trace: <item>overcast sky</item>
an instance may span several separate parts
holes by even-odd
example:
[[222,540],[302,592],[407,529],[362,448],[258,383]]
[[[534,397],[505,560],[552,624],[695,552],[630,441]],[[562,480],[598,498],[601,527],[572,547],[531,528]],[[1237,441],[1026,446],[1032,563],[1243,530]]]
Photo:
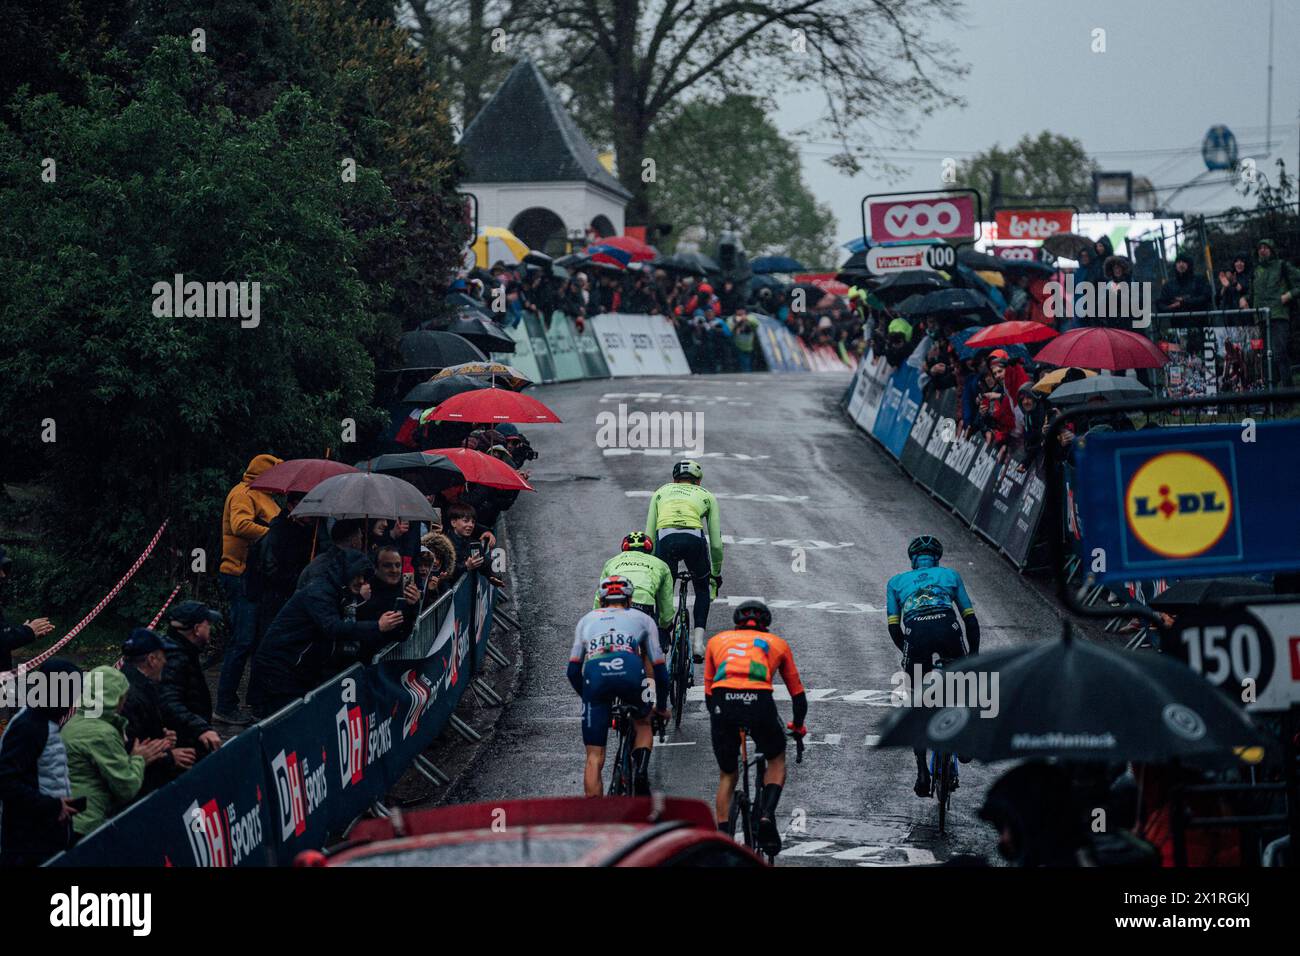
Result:
[[[1056,0],[968,0],[963,26],[938,25],[934,36],[952,41],[971,70],[956,91],[968,101],[965,109],[947,109],[926,120],[909,151],[889,153],[892,160],[909,171],[902,180],[891,184],[871,169],[853,178],[837,172],[824,161],[836,152],[834,145],[801,146],[806,183],[837,213],[841,242],[861,234],[859,208],[862,195],[878,191],[938,188],[942,157],[962,159],[995,143],[1009,147],[1025,134],[1047,130],[1078,138],[1105,170],[1127,170],[1150,177],[1163,201],[1172,191],[1158,188],[1185,183],[1205,170],[1199,147],[1207,129],[1225,123],[1236,136],[1241,156],[1265,155],[1269,0],[1089,0],[1085,3]],[[1294,44],[1300,33],[1300,2],[1275,0],[1272,158],[1283,157],[1293,175],[1300,152],[1300,63]],[[1189,210],[1218,212],[1240,200],[1228,185],[1209,185],[1184,191],[1173,204]],[[789,133],[825,102],[818,94],[781,97],[776,121]],[[1106,29],[1106,53],[1092,53],[1092,30]],[[1258,168],[1273,173],[1273,160],[1260,158]],[[1225,174],[1213,173],[1207,179],[1220,182]]]

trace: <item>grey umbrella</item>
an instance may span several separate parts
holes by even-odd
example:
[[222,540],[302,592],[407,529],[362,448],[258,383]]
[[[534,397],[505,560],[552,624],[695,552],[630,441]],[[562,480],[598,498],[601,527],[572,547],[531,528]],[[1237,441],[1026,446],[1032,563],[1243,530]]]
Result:
[[[987,761],[1051,756],[1077,761],[1164,763],[1174,759],[1199,764],[1232,764],[1241,748],[1264,748],[1270,746],[1245,713],[1202,676],[1177,660],[1158,654],[1113,649],[1072,636],[1067,621],[1063,638],[960,659],[938,673],[948,682],[943,706],[904,706],[883,731],[878,747],[914,746],[961,754]],[[971,706],[951,706],[960,687]],[[989,704],[969,692],[983,686]]]
[[1097,375],[1062,384],[1051,393],[1052,404],[1082,403],[1095,396],[1103,397],[1109,400],[1135,399],[1150,397],[1151,393],[1147,387],[1133,379],[1123,376]]
[[321,482],[308,492],[293,512],[298,517],[373,518],[401,519],[416,521],[436,521],[436,514],[424,495],[411,483],[387,474],[359,472],[339,475]]
[[670,271],[690,273],[703,276],[709,273],[715,273],[720,271],[718,264],[711,258],[699,252],[679,252],[670,256],[657,258],[652,262],[652,266]]

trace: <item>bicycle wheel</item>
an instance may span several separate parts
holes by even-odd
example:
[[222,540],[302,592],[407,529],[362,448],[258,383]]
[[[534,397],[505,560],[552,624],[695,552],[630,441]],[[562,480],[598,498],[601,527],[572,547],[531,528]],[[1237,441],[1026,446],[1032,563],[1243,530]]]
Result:
[[950,794],[950,780],[952,756],[946,753],[938,755],[938,771],[935,788],[935,795],[938,801],[939,815],[939,832],[943,835],[946,831],[946,819]]
[[627,752],[628,744],[624,723],[620,721],[618,731],[618,745],[612,771],[608,794],[612,796],[630,795],[630,781],[626,764],[630,763],[630,756]]
[[686,700],[691,663],[689,653],[689,640],[684,633],[675,638],[673,668],[671,679],[672,705],[674,712],[675,729],[680,729]]

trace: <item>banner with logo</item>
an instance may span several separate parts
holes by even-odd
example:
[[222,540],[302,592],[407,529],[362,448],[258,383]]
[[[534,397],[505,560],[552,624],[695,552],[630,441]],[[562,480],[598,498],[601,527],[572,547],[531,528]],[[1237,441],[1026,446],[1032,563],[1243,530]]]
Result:
[[[1279,603],[1216,608],[1201,608],[1178,616],[1172,640],[1161,642],[1161,651],[1182,660],[1249,712],[1283,712],[1300,703],[1300,603]],[[1251,687],[1254,693],[1249,700],[1243,700],[1244,687]]]
[[1009,531],[1018,509],[1028,477],[1028,470],[1024,464],[1007,456],[998,468],[992,483],[991,493],[986,495],[977,514],[973,528],[995,546],[1000,548]]
[[580,331],[574,318],[566,316],[566,322],[571,326],[583,366],[586,378],[610,378],[610,372],[591,324],[584,320]]
[[532,312],[524,312],[521,326],[526,329],[541,377],[535,381],[549,383],[557,380],[556,368],[550,349],[545,329],[541,317]]
[[497,589],[485,575],[479,574],[477,578],[477,592],[473,607],[473,640],[475,649],[474,666],[476,672],[481,668],[486,653],[487,643],[491,635],[495,601]]
[[972,196],[953,193],[908,200],[885,198],[869,203],[871,239],[877,244],[914,242],[920,240],[937,240],[952,241],[969,240],[976,235],[976,215]]
[[905,363],[891,377],[886,387],[878,416],[873,426],[872,433],[887,451],[896,459],[901,456],[921,403],[920,373],[915,367]]
[[936,419],[930,431],[921,456],[912,477],[928,490],[933,490],[943,466],[943,462],[957,431],[955,418],[957,401],[954,390],[945,390],[936,403],[929,402],[936,414]]
[[[922,404],[918,411],[900,457],[900,464],[904,470],[915,479],[918,471],[926,457],[926,446],[940,417],[940,409],[933,397]],[[944,396],[941,394],[937,397],[942,401]]]
[[[275,862],[275,845],[272,822],[276,806],[263,771],[260,731],[255,726],[226,743],[218,752],[197,762],[180,780],[161,788],[82,839],[75,847],[53,860],[50,866],[91,867],[195,867],[267,866]],[[244,768],[243,772],[231,773],[232,766]]]
[[1096,576],[1102,582],[1142,579],[1238,575],[1295,568],[1300,538],[1300,508],[1296,504],[1294,476],[1300,472],[1300,420],[1226,425],[1202,425],[1088,435],[1076,441],[1077,489],[1085,555],[1101,548],[1105,566]]
[[545,330],[545,336],[555,368],[556,381],[570,381],[586,378],[586,370],[580,354],[571,323],[563,311],[556,310],[552,314]]
[[611,313],[592,317],[589,321],[612,377],[648,375],[690,375],[690,369],[671,321],[665,316],[634,315]]
[[503,330],[517,345],[514,353],[492,353],[489,358],[513,366],[534,382],[543,382],[543,376],[526,326],[522,323],[512,328],[503,326]]
[[892,373],[891,368],[883,355],[878,356],[869,350],[860,366],[861,373],[862,395],[854,420],[858,427],[872,435],[886,386]]
[[798,337],[773,317],[759,314],[755,314],[760,326],[758,337],[758,342],[769,370],[775,372],[806,372],[811,370],[809,359]]
[[1001,550],[1020,569],[1026,565],[1034,541],[1045,503],[1046,492],[1045,467],[1040,460],[1034,468],[1020,470],[1025,477],[1018,502],[1012,510],[1011,518],[1001,539]]
[[955,511],[958,498],[970,485],[966,480],[966,476],[973,464],[980,449],[984,447],[984,439],[982,434],[967,434],[955,429],[954,439],[950,441],[942,465],[933,485],[933,492],[936,498]]
[[1000,209],[994,213],[998,240],[1044,240],[1059,233],[1068,233],[1072,231],[1074,213],[1071,209],[1057,210],[1019,209]]

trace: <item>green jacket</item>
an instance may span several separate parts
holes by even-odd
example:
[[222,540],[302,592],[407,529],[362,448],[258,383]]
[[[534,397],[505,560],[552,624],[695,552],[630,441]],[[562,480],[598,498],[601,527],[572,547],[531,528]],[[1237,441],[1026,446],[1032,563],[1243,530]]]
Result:
[[[630,551],[618,554],[606,562],[601,573],[601,579],[613,575],[620,575],[629,579],[634,586],[633,603],[656,606],[659,626],[666,628],[671,625],[674,611],[671,571],[665,562],[651,554]],[[598,591],[592,608],[599,608],[600,602]]]
[[657,543],[659,530],[664,528],[707,529],[713,574],[720,577],[723,554],[718,507],[715,497],[702,487],[688,482],[671,482],[660,487],[651,497],[646,522],[646,534]]
[[[1257,308],[1270,308],[1270,322],[1289,319],[1288,307],[1281,300],[1282,293],[1292,291],[1292,302],[1300,301],[1300,270],[1279,256],[1272,241],[1264,238],[1259,244],[1274,250],[1270,259],[1257,261],[1252,277],[1252,307]],[[1286,343],[1281,343],[1281,348],[1286,349]],[[1274,342],[1274,349],[1279,348],[1278,344]]]
[[738,351],[748,353],[754,350],[756,342],[756,334],[759,330],[760,324],[757,319],[752,316],[747,315],[743,318],[733,316],[731,321],[733,333],[733,341]]
[[118,712],[118,707],[130,688],[126,676],[114,667],[103,666],[92,669],[85,677],[81,702],[77,712],[60,731],[66,752],[72,798],[87,797],[87,808],[72,818],[74,832],[83,836],[94,830],[136,797],[144,781],[145,758],[128,754],[125,741],[126,721]]

